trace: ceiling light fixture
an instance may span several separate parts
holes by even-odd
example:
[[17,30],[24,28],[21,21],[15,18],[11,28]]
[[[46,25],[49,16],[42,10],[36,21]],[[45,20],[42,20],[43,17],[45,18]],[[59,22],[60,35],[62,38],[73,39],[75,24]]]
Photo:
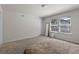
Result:
[[41,7],[46,7],[46,4],[42,4]]

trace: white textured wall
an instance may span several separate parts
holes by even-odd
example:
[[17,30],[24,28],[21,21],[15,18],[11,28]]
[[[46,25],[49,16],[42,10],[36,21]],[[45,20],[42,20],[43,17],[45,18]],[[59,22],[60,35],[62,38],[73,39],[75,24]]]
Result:
[[2,21],[3,23],[2,18],[2,13],[0,11],[0,44],[2,44],[3,35],[2,28],[3,24]]
[[0,44],[4,43],[2,42],[3,38],[3,24],[2,13],[2,9],[0,4]]
[[[79,9],[75,10],[68,12],[60,14],[55,16],[51,16],[47,18],[44,20],[42,21],[45,22],[44,24],[48,23],[52,20],[49,19],[55,18],[59,19],[60,17],[65,16],[71,16],[71,30],[72,34],[68,34],[60,33],[55,33],[55,37],[61,39],[74,42],[79,43]],[[44,35],[44,30],[42,30],[42,31]],[[44,26],[45,25],[43,25],[43,26]]]
[[[40,35],[41,31],[41,19],[33,14],[22,13],[18,12],[6,11],[3,12],[4,26],[4,40],[2,41],[7,42],[14,41],[26,38],[29,38],[34,37]],[[24,15],[24,17],[21,16]]]

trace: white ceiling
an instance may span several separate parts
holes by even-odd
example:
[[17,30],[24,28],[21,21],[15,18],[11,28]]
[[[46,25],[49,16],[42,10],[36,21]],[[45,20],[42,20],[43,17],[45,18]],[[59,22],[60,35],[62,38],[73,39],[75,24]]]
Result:
[[78,8],[79,8],[79,5],[77,4],[46,4],[46,6],[45,7],[41,7],[41,4],[9,4],[5,5],[2,5],[3,10],[12,11],[22,12],[32,14],[39,16],[45,16],[52,15],[63,12],[71,10]]

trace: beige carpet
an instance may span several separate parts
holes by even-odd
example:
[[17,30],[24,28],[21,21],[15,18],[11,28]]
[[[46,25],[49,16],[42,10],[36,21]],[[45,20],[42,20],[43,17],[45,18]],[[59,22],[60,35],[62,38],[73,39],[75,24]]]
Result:
[[[72,44],[73,43],[65,42],[66,41],[58,40],[59,39],[49,38],[50,37],[38,36],[39,37],[29,38],[29,39],[18,40],[19,41],[9,42],[9,43],[6,43],[0,46],[0,54],[23,54],[24,52],[24,50],[30,47],[30,48],[40,47],[40,46],[45,47],[44,53],[47,53],[50,54],[51,52],[52,54],[68,54],[68,53],[79,53],[79,45],[76,45],[76,44]],[[39,50],[38,51],[39,51]],[[40,53],[40,52],[39,52]],[[42,52],[41,53],[42,53]]]

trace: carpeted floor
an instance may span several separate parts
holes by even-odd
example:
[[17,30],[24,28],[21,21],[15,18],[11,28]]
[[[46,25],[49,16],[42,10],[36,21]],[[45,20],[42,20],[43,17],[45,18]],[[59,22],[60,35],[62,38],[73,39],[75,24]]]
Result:
[[74,44],[60,40],[52,38],[41,36],[36,37],[27,39],[20,40],[12,42],[6,43],[0,46],[0,54],[23,54],[25,49],[31,47],[29,48],[34,47],[32,48],[39,47],[40,46],[45,47],[45,51],[43,52],[47,51],[45,52],[49,54],[51,53],[54,54],[52,53],[58,54],[62,54],[75,53],[79,53],[79,45]]

